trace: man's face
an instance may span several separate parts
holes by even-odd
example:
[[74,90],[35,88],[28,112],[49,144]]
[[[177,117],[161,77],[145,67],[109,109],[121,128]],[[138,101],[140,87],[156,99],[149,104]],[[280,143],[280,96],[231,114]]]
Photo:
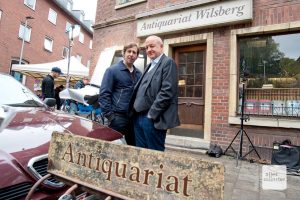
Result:
[[163,50],[163,45],[161,44],[160,43],[157,39],[150,37],[148,38],[147,38],[145,42],[145,46],[147,54],[148,57],[152,60],[156,59],[158,57],[162,54]]
[[134,63],[138,56],[137,53],[138,50],[136,46],[126,49],[125,53],[124,54],[124,61],[126,65],[132,65]]
[[86,85],[89,84],[89,79],[83,79],[83,83]]
[[55,72],[53,72],[53,77],[54,79],[59,77],[61,75],[59,73]]

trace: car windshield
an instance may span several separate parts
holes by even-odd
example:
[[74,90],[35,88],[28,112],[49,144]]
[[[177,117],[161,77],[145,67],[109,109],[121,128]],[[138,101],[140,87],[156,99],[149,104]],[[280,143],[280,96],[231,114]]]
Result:
[[43,102],[34,94],[27,88],[19,82],[12,77],[8,75],[0,74],[0,93],[1,97],[0,100],[0,104],[5,105],[7,105],[17,107],[40,107],[44,106]]

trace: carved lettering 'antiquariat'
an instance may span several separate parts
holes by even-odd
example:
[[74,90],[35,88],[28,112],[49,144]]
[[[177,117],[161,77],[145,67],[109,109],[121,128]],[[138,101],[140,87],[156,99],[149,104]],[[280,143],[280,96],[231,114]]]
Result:
[[[107,181],[111,181],[112,176],[125,179],[125,180],[133,182],[140,183],[145,185],[149,185],[149,181],[154,175],[156,182],[155,187],[158,189],[164,189],[169,192],[181,193],[185,196],[190,196],[188,193],[188,184],[192,182],[188,175],[182,178],[175,175],[164,176],[163,171],[164,165],[160,163],[159,167],[161,171],[156,172],[156,171],[149,169],[140,169],[139,167],[133,166],[127,163],[121,163],[117,161],[113,161],[108,159],[102,159],[98,156],[92,154],[94,153],[76,151],[75,147],[70,142],[61,159],[68,162],[87,168],[95,170],[105,175]],[[179,190],[180,183],[182,186],[182,191]],[[165,188],[162,186],[165,185]]]
[[151,150],[124,145],[115,144],[101,140],[68,134],[53,132],[48,155],[49,162],[48,172],[69,183],[83,184],[85,188],[89,188],[93,190],[104,192],[110,191],[119,195],[118,198],[126,199],[147,200],[151,199],[160,200],[222,200],[224,189],[224,166],[218,163],[199,160],[194,158],[177,156],[169,153]]

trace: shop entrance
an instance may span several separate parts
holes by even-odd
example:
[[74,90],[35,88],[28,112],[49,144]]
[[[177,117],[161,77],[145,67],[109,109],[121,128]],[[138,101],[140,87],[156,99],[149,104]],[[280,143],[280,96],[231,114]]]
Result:
[[178,47],[174,49],[173,54],[175,60],[178,67],[178,112],[181,123],[181,126],[174,128],[170,130],[170,134],[173,135],[184,136],[189,137],[204,138],[204,127],[205,89],[205,65],[206,45],[200,46]]

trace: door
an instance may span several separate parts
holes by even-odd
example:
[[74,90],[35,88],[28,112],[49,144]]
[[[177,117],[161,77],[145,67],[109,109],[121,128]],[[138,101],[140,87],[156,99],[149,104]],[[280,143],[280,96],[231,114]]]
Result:
[[204,124],[204,118],[205,98],[205,65],[206,45],[200,46],[194,46],[175,48],[174,53],[175,60],[178,67],[178,107],[179,117],[181,122],[181,126],[175,128],[170,131],[170,134],[183,136],[200,138],[204,138],[204,132],[203,134]]

